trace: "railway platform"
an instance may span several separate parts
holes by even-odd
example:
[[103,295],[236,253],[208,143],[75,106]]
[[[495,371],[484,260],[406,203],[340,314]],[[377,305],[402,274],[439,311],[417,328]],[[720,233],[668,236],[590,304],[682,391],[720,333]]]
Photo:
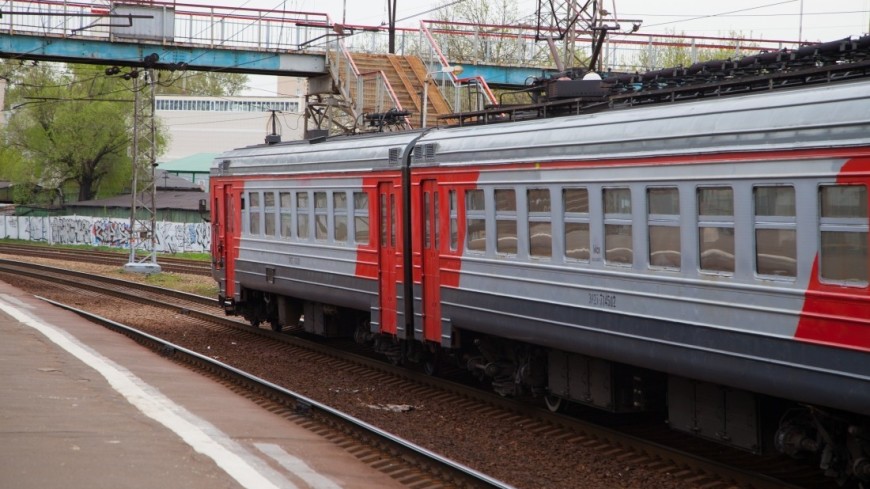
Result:
[[73,313],[44,302],[0,280],[0,476],[0,486],[20,489],[60,487],[71,489],[128,488],[179,488],[200,489],[235,488],[398,488],[403,486],[325,439],[265,409],[213,381],[157,355],[125,337],[97,326]]

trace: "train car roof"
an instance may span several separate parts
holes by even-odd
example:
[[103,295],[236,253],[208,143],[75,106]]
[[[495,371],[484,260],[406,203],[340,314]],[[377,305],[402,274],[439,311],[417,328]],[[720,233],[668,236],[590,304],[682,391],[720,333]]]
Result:
[[296,173],[362,171],[382,170],[391,168],[399,169],[405,152],[413,141],[421,135],[422,131],[403,131],[405,132],[375,133],[286,142],[269,145],[258,145],[231,150],[220,155],[214,160],[211,170],[211,175],[285,174]]
[[541,162],[546,161],[589,161],[728,153],[870,145],[870,78],[854,81],[751,94],[613,110],[587,114],[506,123],[333,137],[322,140],[307,140],[247,147],[228,151],[214,159],[211,175],[256,175],[386,170],[401,168],[407,151],[412,151],[411,165],[417,167]]
[[417,141],[411,162],[412,166],[480,165],[516,162],[599,160],[709,154],[728,152],[751,152],[870,145],[870,79],[855,81],[786,90],[614,110],[588,114],[490,125],[458,127],[429,132]]

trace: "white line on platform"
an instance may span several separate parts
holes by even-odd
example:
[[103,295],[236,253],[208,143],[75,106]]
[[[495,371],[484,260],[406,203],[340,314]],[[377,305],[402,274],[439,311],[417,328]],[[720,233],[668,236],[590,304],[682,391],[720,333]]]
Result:
[[102,375],[112,387],[145,415],[160,423],[175,433],[196,451],[210,458],[230,476],[245,488],[254,489],[297,489],[294,484],[277,474],[268,477],[238,454],[246,451],[227,436],[208,423],[174,402],[125,368],[87,347],[70,334],[31,315],[7,302],[0,300],[0,309],[27,326],[31,327]]
[[341,489],[341,486],[337,484],[328,478],[320,474],[307,465],[304,461],[288,453],[278,445],[266,443],[255,443],[256,448],[279,463],[283,467],[306,482],[311,487],[321,489]]

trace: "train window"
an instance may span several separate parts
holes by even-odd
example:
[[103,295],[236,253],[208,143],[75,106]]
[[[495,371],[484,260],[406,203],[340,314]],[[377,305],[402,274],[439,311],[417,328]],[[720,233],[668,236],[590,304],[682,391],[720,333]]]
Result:
[[260,207],[259,193],[252,192],[248,194],[249,212],[249,234],[260,234],[260,214],[261,210]]
[[292,237],[292,193],[288,192],[279,192],[279,199],[280,227],[279,231],[281,237],[288,238]]
[[466,246],[469,251],[486,251],[486,245],[485,206],[485,199],[483,190],[478,189],[466,191],[465,196],[466,220],[467,229],[466,236]]
[[820,224],[821,238],[820,261],[820,272],[822,280],[839,282],[848,285],[866,286],[868,282],[868,211],[867,189],[865,185],[832,185],[820,187]]
[[310,239],[309,214],[309,196],[308,192],[298,192],[296,195],[297,229],[297,238],[302,239]]
[[457,199],[457,192],[454,190],[450,190],[448,195],[449,203],[449,218],[450,250],[453,251],[457,250],[458,246],[458,222]]
[[590,254],[589,211],[588,191],[584,188],[564,188],[562,193],[565,227],[565,254],[566,258],[588,262]]
[[756,242],[755,250],[756,270],[758,274],[785,277],[796,277],[797,254],[796,249],[796,204],[794,187],[788,186],[760,186],[754,188],[755,220],[755,232]]
[[517,226],[516,203],[515,191],[512,189],[496,189],[494,193],[496,206],[496,250],[499,253],[512,254],[517,254]]
[[605,256],[605,263],[622,266],[631,265],[633,261],[632,227],[631,220],[631,193],[629,188],[603,188],[605,234],[604,238]]
[[[227,233],[234,234],[236,230],[235,225],[236,220],[235,219],[236,215],[235,210],[236,206],[236,202],[233,195],[226,195],[225,205],[226,203],[226,229]],[[243,198],[239,199],[243,201]]]
[[328,209],[327,192],[314,192],[314,209],[315,217],[314,227],[315,239],[322,240],[328,239]]
[[527,189],[527,198],[529,217],[529,252],[531,256],[548,258],[552,256],[552,239],[551,206],[550,193],[549,189]]
[[681,266],[680,218],[679,197],[678,189],[673,187],[647,189],[649,246],[649,266],[675,270],[679,270]]
[[706,271],[733,273],[735,265],[734,248],[734,231],[733,190],[729,187],[703,187],[697,189],[699,240],[700,268]]
[[333,234],[335,242],[347,242],[347,218],[347,196],[346,192],[333,192]]
[[357,244],[369,244],[369,209],[368,194],[364,192],[354,192],[353,196],[354,214],[354,239]]
[[276,219],[275,194],[274,192],[264,192],[263,197],[265,222],[264,223],[264,234],[268,236],[275,236],[276,232],[275,225]]

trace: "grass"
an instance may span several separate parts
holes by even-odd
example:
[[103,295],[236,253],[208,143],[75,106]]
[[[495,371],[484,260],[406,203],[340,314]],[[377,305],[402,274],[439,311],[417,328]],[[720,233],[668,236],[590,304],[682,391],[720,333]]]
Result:
[[[128,280],[200,295],[208,297],[218,297],[218,284],[210,277],[179,274],[168,272],[148,275],[134,272],[129,272],[120,267],[107,274]],[[92,250],[111,251],[119,253],[127,253],[116,248],[68,245],[50,245],[46,243],[9,239],[0,239],[0,243],[32,245],[36,247],[52,248],[64,248],[80,250]],[[210,261],[211,257],[209,253],[186,253],[181,255],[186,258],[202,261]],[[70,264],[70,268],[76,268],[75,264]],[[167,254],[164,256],[177,256]]]
[[[0,243],[10,244],[25,245],[39,247],[69,249],[77,250],[104,251],[125,255],[129,254],[129,250],[106,246],[75,245],[61,244],[51,244],[44,242],[4,238],[0,239]],[[186,252],[184,253],[158,253],[158,258],[162,256],[187,259],[197,261],[211,261],[211,253],[193,252]]]
[[150,285],[167,288],[209,297],[216,297],[218,293],[218,289],[217,284],[213,282],[205,282],[191,281],[184,277],[171,273],[158,273],[144,276],[144,282]]

